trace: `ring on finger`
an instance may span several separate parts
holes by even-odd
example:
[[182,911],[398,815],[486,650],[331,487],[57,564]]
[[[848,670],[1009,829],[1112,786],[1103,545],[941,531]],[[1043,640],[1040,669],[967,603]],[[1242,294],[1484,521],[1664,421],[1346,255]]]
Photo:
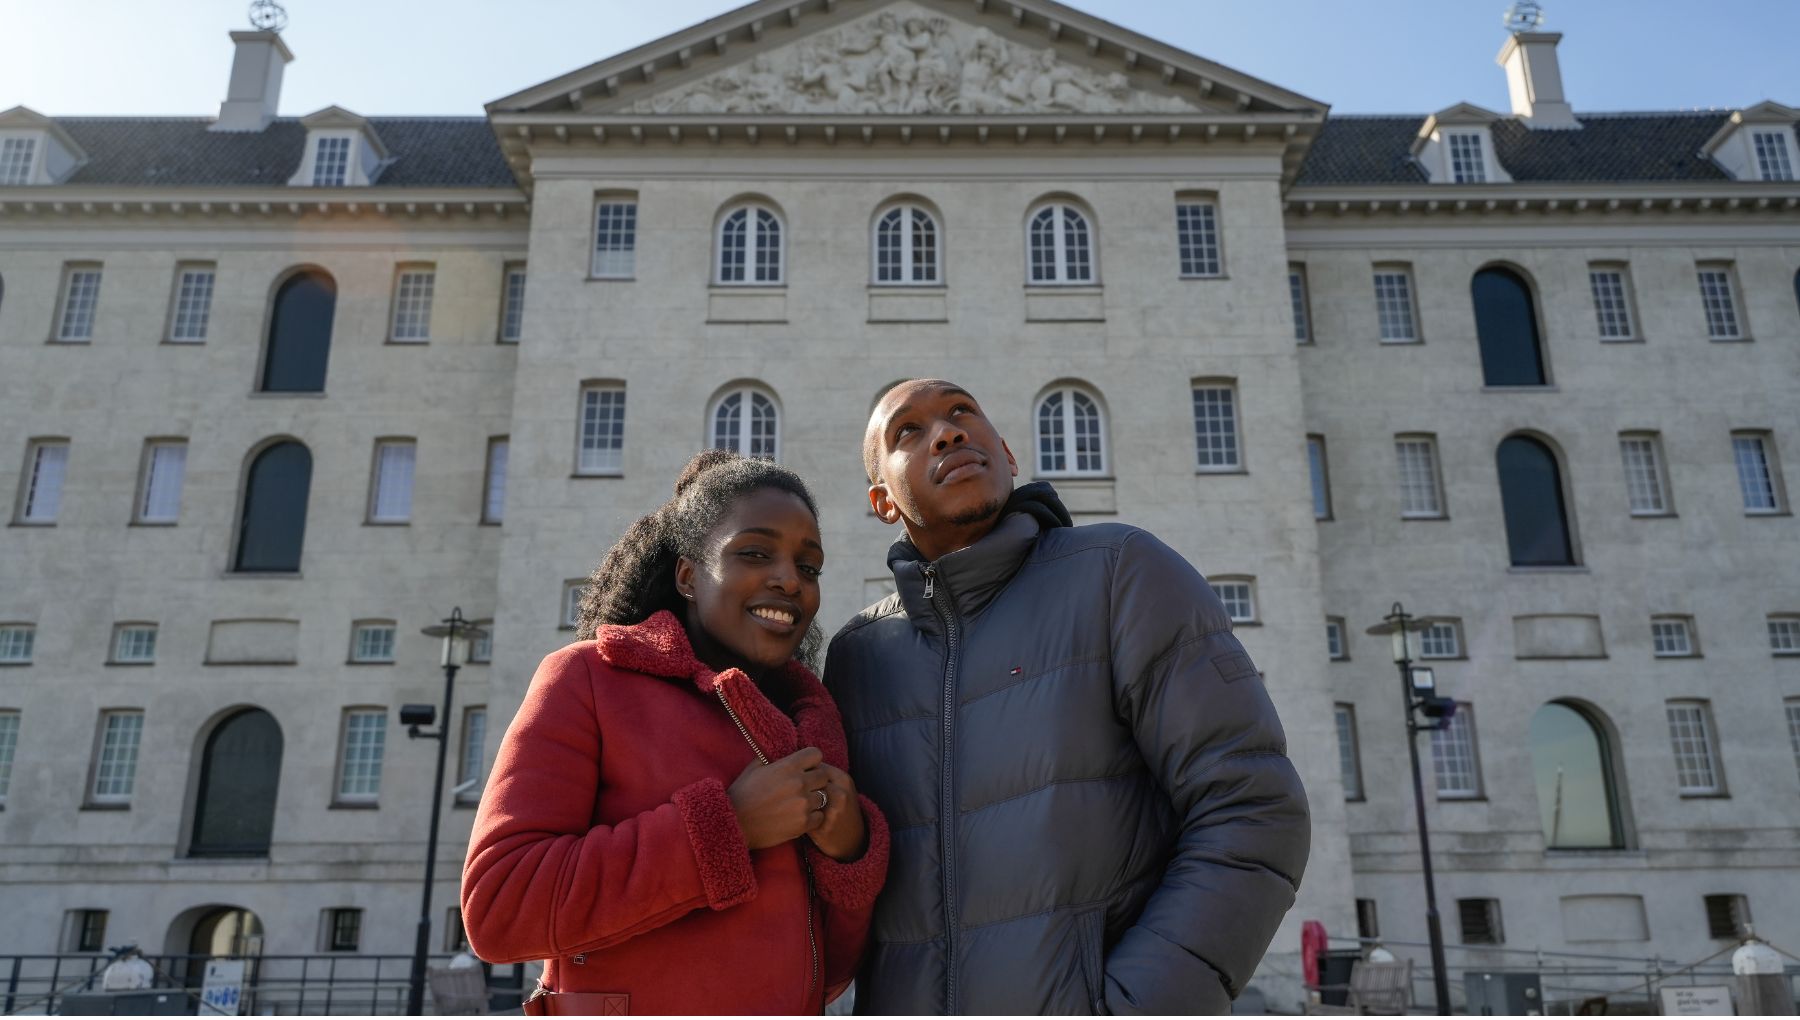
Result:
[[822,788],[814,791],[818,797],[818,809],[822,811],[827,810],[829,803],[829,797],[825,789]]

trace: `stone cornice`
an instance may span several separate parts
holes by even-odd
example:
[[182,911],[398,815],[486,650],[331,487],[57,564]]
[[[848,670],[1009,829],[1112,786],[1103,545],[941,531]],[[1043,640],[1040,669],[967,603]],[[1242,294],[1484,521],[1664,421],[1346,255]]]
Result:
[[71,220],[182,217],[255,221],[324,217],[449,221],[525,219],[531,205],[522,193],[495,189],[419,189],[367,188],[332,189],[258,188],[133,188],[102,186],[26,186],[0,188],[0,219],[29,218],[54,218]]
[[1313,186],[1291,188],[1284,196],[1283,210],[1289,217],[1368,217],[1547,216],[1581,214],[1760,213],[1800,211],[1800,184],[1793,182],[1720,182],[1688,182],[1677,185],[1641,183],[1589,183],[1505,185]]

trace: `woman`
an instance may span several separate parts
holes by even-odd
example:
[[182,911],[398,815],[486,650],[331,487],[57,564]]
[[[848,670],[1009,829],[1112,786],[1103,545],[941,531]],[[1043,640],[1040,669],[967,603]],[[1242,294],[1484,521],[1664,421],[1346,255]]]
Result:
[[525,1008],[536,1015],[631,1013],[817,1013],[849,983],[866,939],[873,901],[886,876],[889,834],[882,816],[846,775],[846,745],[837,709],[814,675],[795,657],[813,630],[823,557],[814,502],[798,476],[766,462],[710,450],[689,462],[670,502],[631,526],[592,576],[582,604],[577,641],[544,659],[501,746],[474,825],[462,888],[462,915],[472,950],[494,963],[547,960],[540,991]]

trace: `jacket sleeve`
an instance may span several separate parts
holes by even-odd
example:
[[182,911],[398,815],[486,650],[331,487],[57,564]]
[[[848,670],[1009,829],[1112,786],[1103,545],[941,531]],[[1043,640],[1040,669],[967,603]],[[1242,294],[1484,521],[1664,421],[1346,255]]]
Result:
[[1121,547],[1112,583],[1111,627],[1115,699],[1148,767],[1169,798],[1181,825],[1172,858],[1141,914],[1113,947],[1106,960],[1105,1005],[1114,1013],[1224,1013],[1252,975],[1294,898],[1309,852],[1310,829],[1304,790],[1288,757],[1281,724],[1256,668],[1232,633],[1224,608],[1204,578],[1178,554],[1148,533],[1136,532]]
[[724,909],[755,897],[757,889],[750,856],[724,785],[711,777],[676,790],[668,802],[613,824],[590,824],[599,784],[601,736],[584,646],[574,645],[552,654],[541,663],[520,709],[504,737],[475,821],[461,888],[463,920],[471,948],[485,962],[506,963],[559,957],[602,948],[661,926],[699,908]]
[[885,882],[889,858],[890,836],[885,817],[869,797],[858,794],[867,830],[867,846],[862,856],[854,861],[840,862],[820,851],[808,839],[805,850],[817,893],[823,904],[823,966],[825,1002],[830,1003],[849,985],[860,965],[872,920],[874,903]]

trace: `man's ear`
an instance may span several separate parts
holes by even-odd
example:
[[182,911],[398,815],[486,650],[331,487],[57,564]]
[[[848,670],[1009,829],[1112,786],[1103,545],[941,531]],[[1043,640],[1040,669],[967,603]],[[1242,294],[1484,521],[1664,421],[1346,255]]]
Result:
[[1012,452],[1003,437],[1000,441],[1011,471],[1011,475],[1016,478],[1019,473],[1018,464]]
[[868,494],[870,505],[876,516],[885,523],[891,525],[899,522],[900,518],[899,510],[892,500],[884,483],[876,482],[869,487]]
[[675,568],[675,585],[679,594],[684,598],[690,600],[694,598],[693,578],[696,564],[692,560],[684,556],[678,556]]

